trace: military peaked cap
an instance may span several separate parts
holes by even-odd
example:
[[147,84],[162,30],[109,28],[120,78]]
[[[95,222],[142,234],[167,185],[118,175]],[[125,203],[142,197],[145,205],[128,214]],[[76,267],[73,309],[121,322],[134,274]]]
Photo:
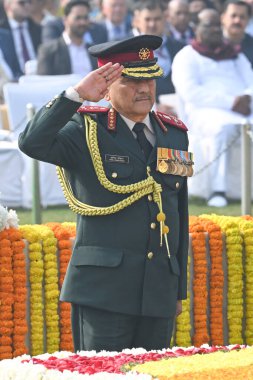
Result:
[[154,50],[161,46],[162,42],[162,37],[151,35],[142,35],[118,41],[113,41],[91,46],[88,50],[91,55],[98,58],[98,68],[109,62],[115,63],[119,63],[124,66],[122,73],[123,76],[136,79],[150,79],[160,77],[162,76],[163,72],[161,68],[157,63],[157,58],[155,58],[153,50]]

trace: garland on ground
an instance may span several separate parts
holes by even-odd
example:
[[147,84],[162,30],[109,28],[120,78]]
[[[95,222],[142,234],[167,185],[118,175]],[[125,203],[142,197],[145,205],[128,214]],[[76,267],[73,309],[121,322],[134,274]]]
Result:
[[79,379],[108,380],[150,380],[154,379],[161,380],[201,380],[210,379],[215,380],[235,378],[239,380],[251,379],[253,375],[253,366],[252,361],[253,347],[247,347],[238,345],[230,346],[212,346],[204,345],[199,348],[194,347],[184,348],[174,347],[171,349],[156,351],[147,351],[141,348],[135,349],[126,349],[121,352],[111,352],[101,351],[99,354],[94,351],[82,351],[77,354],[69,352],[57,352],[52,355],[48,354],[44,354],[36,357],[23,356],[12,360],[7,360],[0,362],[0,378],[4,377],[7,380],[15,378],[22,380],[32,379],[35,380],[41,379],[48,380],[75,380]]

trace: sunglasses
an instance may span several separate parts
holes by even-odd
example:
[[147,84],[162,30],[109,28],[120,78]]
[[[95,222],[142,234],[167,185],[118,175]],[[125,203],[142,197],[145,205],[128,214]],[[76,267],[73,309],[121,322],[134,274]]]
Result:
[[16,2],[18,3],[16,4],[22,5],[20,6],[24,6],[30,4],[31,4],[31,0],[20,0]]

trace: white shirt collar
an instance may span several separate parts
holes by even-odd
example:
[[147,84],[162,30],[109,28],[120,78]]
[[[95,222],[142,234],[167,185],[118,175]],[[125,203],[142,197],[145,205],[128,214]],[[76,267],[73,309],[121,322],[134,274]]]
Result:
[[10,18],[9,21],[8,19],[11,29],[16,29],[20,27],[21,25],[24,28],[28,28],[28,24],[27,20],[24,21],[20,23],[15,20]]
[[[142,124],[143,122],[147,127],[149,131],[153,134],[154,134],[154,132],[151,122],[149,114],[142,120]],[[131,131],[132,131],[134,126],[137,123],[127,118],[122,115],[121,116],[122,118],[125,122]]]

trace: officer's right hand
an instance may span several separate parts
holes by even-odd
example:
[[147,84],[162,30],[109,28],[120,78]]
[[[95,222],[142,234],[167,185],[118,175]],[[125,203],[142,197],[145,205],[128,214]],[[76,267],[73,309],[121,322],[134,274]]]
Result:
[[119,78],[124,67],[118,63],[113,64],[110,62],[103,66],[91,72],[86,76],[78,83],[73,87],[78,93],[81,98],[88,101],[97,102],[104,98],[108,88],[113,82]]

